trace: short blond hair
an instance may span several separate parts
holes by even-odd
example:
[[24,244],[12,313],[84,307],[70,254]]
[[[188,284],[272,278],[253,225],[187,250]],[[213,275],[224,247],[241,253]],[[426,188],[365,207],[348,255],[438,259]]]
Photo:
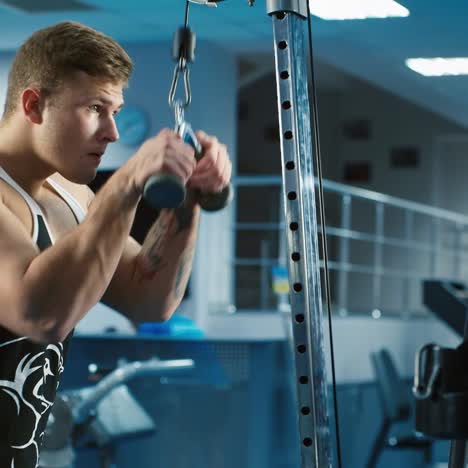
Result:
[[125,88],[128,84],[133,67],[132,61],[124,49],[112,38],[83,24],[76,22],[66,21],[37,31],[30,36],[17,51],[10,70],[8,80],[8,86],[4,111],[4,117],[8,117],[15,111],[19,97],[24,90],[29,87],[36,87],[47,95],[51,95],[60,88],[60,85],[78,71],[82,71],[94,77],[103,78],[115,83],[121,83]]

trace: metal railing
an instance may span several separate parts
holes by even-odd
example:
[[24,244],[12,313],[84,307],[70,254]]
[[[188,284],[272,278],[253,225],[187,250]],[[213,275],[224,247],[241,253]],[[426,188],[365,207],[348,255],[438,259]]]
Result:
[[[421,280],[430,277],[435,278],[440,277],[464,280],[468,272],[464,265],[468,255],[465,251],[465,235],[468,231],[468,217],[460,214],[391,196],[326,180],[323,185],[325,194],[327,226],[326,230],[330,256],[329,266],[331,273],[333,311],[342,315],[353,314],[371,314],[377,318],[384,314],[408,316],[426,314],[421,302]],[[280,201],[281,176],[244,176],[235,178],[234,183],[237,194],[237,211],[234,229],[237,246],[232,264],[236,271],[234,289],[238,310],[273,310],[285,301],[285,296],[272,292],[272,267],[286,266],[283,211]],[[260,221],[251,218],[255,216],[255,208],[265,211],[268,206],[269,217]],[[246,270],[250,270],[248,281],[240,281]],[[245,294],[251,297],[251,305],[242,300]],[[256,247],[242,248],[242,244],[248,245],[256,241]],[[252,195],[258,190],[258,196]],[[244,198],[242,192],[248,192]],[[247,256],[242,251],[249,251]]]

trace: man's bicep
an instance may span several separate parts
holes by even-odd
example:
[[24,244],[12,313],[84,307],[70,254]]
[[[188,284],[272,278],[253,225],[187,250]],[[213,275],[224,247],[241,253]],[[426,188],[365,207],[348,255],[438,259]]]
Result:
[[30,264],[40,253],[23,224],[18,219],[0,200],[0,257],[1,261],[0,270],[0,324],[17,334],[23,334],[26,330],[23,322],[24,314],[24,303],[25,297],[23,289],[24,285],[24,276]]

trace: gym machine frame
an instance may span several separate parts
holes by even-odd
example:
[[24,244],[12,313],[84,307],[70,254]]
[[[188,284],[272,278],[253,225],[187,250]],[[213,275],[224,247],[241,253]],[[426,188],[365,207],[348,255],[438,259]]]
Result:
[[286,227],[293,345],[296,372],[297,400],[301,454],[301,468],[324,468],[332,466],[331,455],[331,442],[328,409],[326,368],[324,355],[322,303],[318,241],[318,223],[315,199],[314,150],[317,146],[318,135],[312,133],[310,108],[316,109],[314,93],[309,102],[308,89],[307,43],[306,38],[308,13],[306,0],[267,0],[267,13],[272,17],[280,131],[283,186],[283,199]]

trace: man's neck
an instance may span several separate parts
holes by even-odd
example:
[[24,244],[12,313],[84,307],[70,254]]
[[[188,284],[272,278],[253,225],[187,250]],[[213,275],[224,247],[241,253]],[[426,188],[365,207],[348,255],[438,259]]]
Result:
[[0,166],[30,195],[35,198],[39,195],[43,187],[45,180],[54,173],[39,157],[34,150],[31,140],[30,129],[22,127],[18,122],[12,121],[2,121],[0,125]]

